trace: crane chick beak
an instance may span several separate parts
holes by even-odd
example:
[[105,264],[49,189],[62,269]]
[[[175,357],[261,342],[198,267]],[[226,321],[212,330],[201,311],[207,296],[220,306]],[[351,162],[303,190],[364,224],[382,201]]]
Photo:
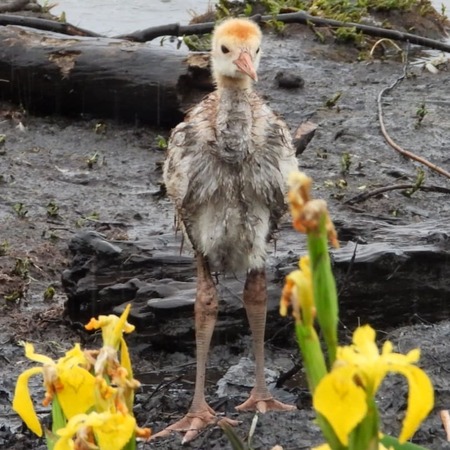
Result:
[[238,58],[234,60],[234,64],[238,67],[239,71],[240,71],[246,74],[256,82],[258,79],[256,71],[254,67],[253,60],[249,53],[243,49]]

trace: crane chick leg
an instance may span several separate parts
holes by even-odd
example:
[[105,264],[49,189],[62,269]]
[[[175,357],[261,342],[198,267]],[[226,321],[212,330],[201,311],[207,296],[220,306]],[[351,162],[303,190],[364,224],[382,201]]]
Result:
[[253,338],[253,348],[255,359],[255,385],[248,400],[235,408],[240,411],[255,410],[264,413],[270,410],[295,410],[296,406],[284,404],[273,398],[269,391],[265,380],[264,367],[264,338],[266,321],[267,305],[267,290],[265,269],[261,270],[252,270],[248,272],[243,294],[244,303],[249,323]]
[[[193,440],[199,434],[200,430],[211,424],[217,424],[219,421],[214,411],[207,403],[204,395],[206,371],[206,363],[212,336],[217,318],[218,306],[218,300],[216,288],[211,275],[207,259],[198,253],[197,258],[197,289],[195,305],[196,358],[197,363],[195,389],[192,403],[188,412],[182,419],[156,434],[151,438],[163,437],[168,435],[173,431],[186,432],[182,442],[183,444]],[[226,418],[221,418],[231,425],[235,426],[239,422]]]

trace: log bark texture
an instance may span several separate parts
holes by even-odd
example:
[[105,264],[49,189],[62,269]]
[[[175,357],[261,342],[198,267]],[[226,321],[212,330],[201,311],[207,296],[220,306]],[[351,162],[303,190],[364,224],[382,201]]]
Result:
[[205,68],[189,66],[186,52],[157,44],[142,44],[107,38],[70,37],[48,32],[41,32],[21,27],[7,26],[0,28],[0,99],[20,103],[29,113],[54,114],[107,118],[139,124],[173,125],[179,122],[190,105],[190,101],[196,101],[212,87],[208,79],[208,72]]
[[[340,320],[345,326],[353,327],[360,323],[371,323],[384,329],[420,320],[435,322],[449,317],[450,280],[445,276],[450,270],[450,239],[443,220],[431,220],[417,224],[393,225],[377,221],[353,220],[348,222],[336,222],[342,247],[332,252],[333,268],[339,290]],[[193,304],[195,297],[195,263],[189,252],[180,257],[180,239],[176,239],[173,233],[158,236],[145,241],[106,241],[96,232],[81,232],[71,240],[70,249],[73,255],[72,266],[63,273],[63,285],[68,295],[67,312],[72,320],[81,323],[98,314],[120,313],[125,302],[133,301],[131,314],[133,322],[151,340],[160,344],[174,342],[194,342]],[[305,249],[299,248],[298,235],[286,225],[277,244],[276,261],[268,265],[268,336],[278,333],[286,322],[279,315],[279,298],[284,277],[296,267],[298,257],[293,255],[303,254]],[[241,298],[244,276],[218,277],[217,282],[221,301],[217,330],[223,330],[229,340],[231,336],[249,332]]]

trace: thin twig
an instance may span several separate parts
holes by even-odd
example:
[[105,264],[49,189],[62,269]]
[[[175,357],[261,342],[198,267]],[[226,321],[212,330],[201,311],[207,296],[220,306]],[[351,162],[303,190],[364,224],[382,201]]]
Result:
[[396,190],[400,190],[413,189],[413,188],[427,192],[437,192],[441,193],[450,194],[450,189],[445,187],[437,186],[421,186],[417,187],[416,185],[408,184],[399,184],[395,185],[391,185],[378,188],[371,191],[365,192],[357,195],[345,201],[344,204],[352,205],[366,200],[371,197],[377,196],[386,192]]
[[358,242],[355,242],[355,244],[352,256],[346,273],[343,282],[341,283],[341,287],[338,293],[338,298],[340,298],[346,287],[347,287],[349,283],[348,282],[355,263],[357,250],[358,246]]
[[446,433],[446,437],[447,441],[450,441],[450,415],[448,410],[441,410],[439,414],[444,428]]
[[[292,13],[280,14],[275,16],[271,15],[257,15],[249,17],[257,23],[275,20],[288,24],[291,23],[298,23],[308,25],[313,24],[319,26],[326,26],[336,28],[352,28],[367,35],[408,42],[412,44],[419,45],[439,50],[446,52],[450,52],[450,45],[443,42],[395,30],[361,24],[357,23],[347,22],[313,16],[303,11]],[[214,21],[206,23],[196,24],[186,26],[182,26],[178,23],[149,28],[132,33],[124,35],[117,36],[117,38],[140,42],[145,42],[163,36],[178,36],[210,33],[215,25]]]
[[382,105],[382,99],[383,95],[392,90],[407,76],[408,60],[408,52],[406,52],[405,60],[403,68],[403,73],[390,85],[381,90],[377,98],[378,112],[378,117],[382,134],[389,145],[402,155],[408,158],[416,161],[426,166],[432,170],[450,179],[450,173],[433,163],[409,151],[404,149],[393,140],[388,134],[384,123]]
[[[303,11],[292,13],[280,14],[276,16],[270,15],[257,15],[249,17],[257,23],[275,20],[288,24],[293,22],[307,25],[326,26],[334,28],[352,28],[366,35],[406,42],[450,53],[450,45],[444,42],[427,38],[413,34],[385,28],[350,22],[346,22],[313,16]],[[183,26],[178,23],[163,25],[116,36],[115,38],[138,42],[146,42],[162,36],[180,36],[211,33],[216,22],[208,22]],[[0,19],[0,25],[19,25],[69,35],[100,37],[106,37],[87,30],[82,29],[71,24],[36,18],[1,14]]]

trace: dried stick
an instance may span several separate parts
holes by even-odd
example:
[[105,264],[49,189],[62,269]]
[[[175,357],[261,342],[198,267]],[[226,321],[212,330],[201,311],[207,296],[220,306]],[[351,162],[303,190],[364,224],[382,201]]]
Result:
[[389,191],[398,190],[414,189],[421,190],[427,192],[437,192],[441,193],[450,194],[450,189],[445,187],[437,186],[418,186],[411,184],[400,184],[396,185],[392,185],[386,186],[366,192],[357,195],[345,201],[344,204],[352,205],[367,200],[367,199],[381,194]]
[[[347,22],[313,16],[303,11],[281,14],[275,16],[271,15],[255,15],[249,18],[258,23],[266,21],[276,20],[285,23],[298,23],[308,25],[326,26],[336,28],[346,27],[347,28],[352,28],[367,35],[408,42],[412,44],[419,45],[440,50],[446,52],[450,52],[450,45],[443,42],[396,30],[366,25],[357,23]],[[166,35],[175,36],[210,33],[216,24],[213,22],[182,26],[178,23],[155,27],[150,28],[125,35],[117,36],[117,38],[125,39],[140,42],[145,42]]]
[[[288,13],[276,15],[255,15],[249,18],[258,23],[266,21],[276,20],[285,23],[298,23],[307,25],[326,26],[336,28],[352,28],[364,34],[377,37],[406,42],[450,53],[450,45],[443,42],[400,31],[357,23],[347,22],[313,16],[303,11]],[[210,22],[183,26],[178,23],[169,24],[145,29],[117,36],[118,39],[124,39],[136,42],[146,42],[162,36],[178,36],[210,33],[215,26],[215,22]],[[48,31],[52,31],[63,34],[98,37],[105,37],[74,26],[70,24],[47,20],[13,15],[0,15],[0,25],[20,25]]]
[[402,155],[408,158],[416,161],[424,165],[443,176],[450,178],[450,173],[433,163],[409,151],[404,149],[393,140],[388,134],[384,123],[382,105],[382,99],[383,95],[392,90],[406,77],[407,73],[408,64],[407,51],[406,54],[402,75],[397,78],[391,85],[386,87],[380,91],[377,99],[378,111],[378,117],[382,134],[389,145]]

